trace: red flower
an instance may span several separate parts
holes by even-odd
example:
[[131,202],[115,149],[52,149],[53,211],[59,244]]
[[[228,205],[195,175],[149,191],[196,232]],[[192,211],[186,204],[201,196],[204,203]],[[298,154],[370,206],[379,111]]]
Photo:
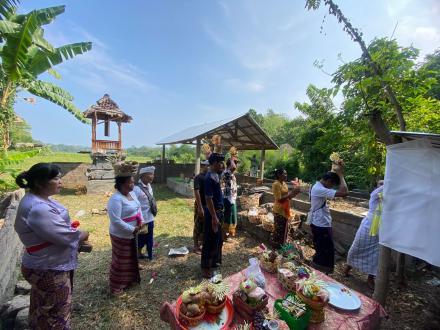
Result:
[[71,228],[73,229],[77,229],[80,225],[80,222],[78,220],[74,220],[71,224]]

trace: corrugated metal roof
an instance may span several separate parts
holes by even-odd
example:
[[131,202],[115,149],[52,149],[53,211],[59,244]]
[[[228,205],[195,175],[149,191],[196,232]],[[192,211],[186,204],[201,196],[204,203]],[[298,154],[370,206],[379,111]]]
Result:
[[264,149],[269,150],[274,149],[278,149],[277,145],[248,113],[235,118],[231,118],[215,122],[202,124],[188,128],[182,131],[165,138],[157,143],[158,145],[177,144],[195,144],[198,139],[203,140],[210,140],[213,135],[221,135],[223,146],[234,146],[241,150],[257,150]]
[[427,139],[431,142],[434,147],[440,148],[440,134],[430,133],[416,132],[396,131],[391,131],[390,133],[397,136],[401,137],[407,140],[426,139]]

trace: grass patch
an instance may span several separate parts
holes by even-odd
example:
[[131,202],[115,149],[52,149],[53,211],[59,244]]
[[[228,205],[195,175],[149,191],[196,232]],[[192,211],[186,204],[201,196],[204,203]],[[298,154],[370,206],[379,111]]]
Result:
[[[86,195],[80,196],[69,195],[55,196],[58,200],[68,207],[72,218],[80,210],[85,210],[88,214],[81,219],[81,229],[91,231],[90,240],[94,247],[94,251],[90,254],[80,254],[79,261],[79,267],[75,273],[74,302],[83,306],[80,311],[75,311],[73,315],[73,329],[169,329],[168,325],[161,321],[159,317],[159,310],[163,302],[175,300],[185,288],[200,282],[200,255],[191,254],[182,258],[173,259],[166,256],[170,247],[192,246],[193,214],[193,200],[179,197],[164,186],[154,186],[159,212],[155,222],[155,242],[159,244],[155,252],[158,256],[152,263],[146,263],[147,269],[141,272],[141,285],[129,290],[123,297],[114,298],[109,295],[108,282],[108,274],[111,258],[111,248],[108,230],[108,220],[106,215],[91,215],[91,209],[105,209],[108,198],[104,196],[91,197]],[[259,243],[246,236],[239,236],[237,242],[224,245],[224,265],[222,271],[224,276],[230,275],[242,269],[247,265],[249,257],[257,252]],[[158,276],[153,283],[149,284],[153,272],[157,272]]]

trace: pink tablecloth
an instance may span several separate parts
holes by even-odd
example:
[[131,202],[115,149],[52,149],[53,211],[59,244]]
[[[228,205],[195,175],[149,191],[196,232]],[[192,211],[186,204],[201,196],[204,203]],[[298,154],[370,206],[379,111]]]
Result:
[[[361,300],[362,304],[361,308],[355,312],[346,312],[335,309],[330,306],[326,306],[326,318],[324,322],[319,324],[310,324],[308,329],[354,329],[358,330],[377,329],[379,325],[380,318],[386,315],[384,310],[380,304],[364,295],[354,291],[358,295]],[[278,281],[276,275],[265,272],[266,284],[265,289],[269,297],[268,307],[272,309],[275,300],[283,297],[288,293],[281,286]],[[171,329],[176,330],[183,330],[178,324],[175,315],[175,302],[171,303],[166,302],[161,306],[160,315],[161,319],[169,324]],[[244,278],[243,272],[239,272],[225,279],[231,285],[231,291],[230,295],[237,290],[239,284]],[[315,271],[322,280],[329,282],[338,282],[320,272],[315,270]],[[234,320],[234,324],[239,324],[243,322],[236,313]]]

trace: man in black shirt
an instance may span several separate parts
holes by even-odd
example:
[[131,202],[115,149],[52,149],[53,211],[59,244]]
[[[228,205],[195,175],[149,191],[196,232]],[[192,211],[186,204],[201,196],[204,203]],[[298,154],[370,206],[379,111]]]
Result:
[[201,162],[200,172],[194,179],[194,193],[195,197],[194,214],[194,227],[193,231],[194,249],[194,253],[201,254],[201,249],[200,247],[203,240],[204,211],[204,207],[206,207],[205,188],[205,176],[208,168],[209,162],[206,160]]
[[204,209],[205,218],[204,227],[203,243],[201,261],[202,274],[204,278],[209,278],[213,275],[212,270],[217,268],[221,265],[222,259],[222,249],[223,243],[221,225],[223,218],[223,196],[220,181],[220,177],[224,168],[224,156],[218,153],[214,153],[209,156],[209,162],[210,168],[205,177],[205,188],[206,206]]

